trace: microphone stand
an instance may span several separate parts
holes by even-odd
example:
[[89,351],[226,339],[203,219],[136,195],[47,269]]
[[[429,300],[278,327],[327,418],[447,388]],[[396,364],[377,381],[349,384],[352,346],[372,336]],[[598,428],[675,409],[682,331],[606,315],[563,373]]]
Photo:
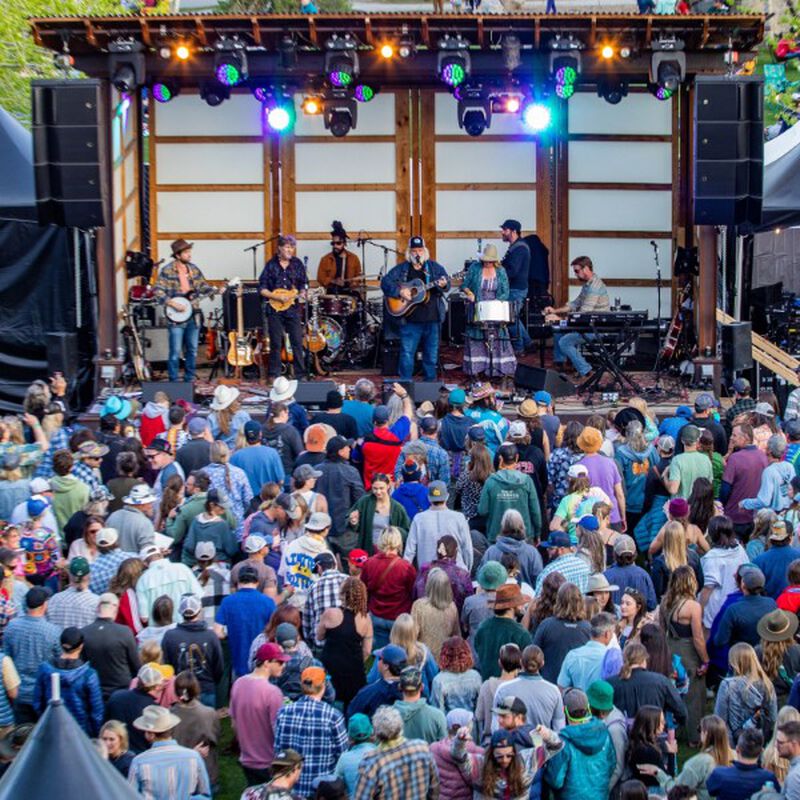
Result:
[[258,280],[257,253],[259,248],[277,239],[279,235],[276,235],[243,249],[243,252],[252,252],[253,268],[253,280]]
[[[383,251],[383,265],[378,276],[381,280],[385,277],[388,271],[388,253],[392,252],[398,255],[404,255],[397,250],[386,246],[374,241],[370,238],[363,238],[361,241],[362,250],[365,244],[369,244]],[[384,339],[384,333],[385,319],[381,319],[381,323],[380,332],[373,362],[373,368],[377,368],[378,359]]]
[[656,268],[657,298],[657,341],[658,345],[656,362],[654,366],[654,370],[656,378],[655,385],[651,388],[656,392],[662,392],[661,382],[663,363],[662,357],[663,353],[661,324],[662,302],[661,298],[662,286],[662,276],[659,258],[659,248],[655,241],[651,240],[650,243],[653,248]]

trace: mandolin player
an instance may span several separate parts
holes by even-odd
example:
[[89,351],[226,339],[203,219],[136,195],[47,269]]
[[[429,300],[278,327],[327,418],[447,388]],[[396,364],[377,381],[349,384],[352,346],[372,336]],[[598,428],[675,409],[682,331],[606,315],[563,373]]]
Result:
[[295,378],[303,378],[306,374],[306,360],[303,345],[303,321],[297,301],[306,294],[308,283],[306,270],[302,261],[295,256],[296,240],[292,235],[280,235],[277,241],[277,252],[265,265],[259,279],[260,293],[264,301],[266,332],[270,343],[269,378],[273,379],[281,374],[281,351],[287,334],[293,356]]
[[183,306],[178,299],[190,298],[193,309],[187,320],[176,322],[168,318],[169,342],[168,371],[169,381],[179,380],[179,364],[182,353],[185,360],[184,381],[189,382],[194,380],[199,334],[199,311],[198,300],[200,296],[212,294],[214,290],[207,282],[199,268],[192,261],[192,244],[183,239],[179,239],[171,243],[173,260],[161,269],[154,287],[154,294],[159,302],[177,311],[181,310]]
[[402,318],[399,331],[400,353],[398,370],[401,382],[412,380],[415,355],[421,343],[422,349],[423,377],[424,381],[436,381],[437,374],[440,333],[446,310],[445,296],[450,287],[450,280],[444,266],[431,259],[422,236],[412,236],[409,241],[405,260],[390,270],[381,282],[381,288],[386,298],[398,298],[410,302],[415,296],[413,290],[405,285],[416,279],[431,287],[425,293],[422,302],[415,303]]

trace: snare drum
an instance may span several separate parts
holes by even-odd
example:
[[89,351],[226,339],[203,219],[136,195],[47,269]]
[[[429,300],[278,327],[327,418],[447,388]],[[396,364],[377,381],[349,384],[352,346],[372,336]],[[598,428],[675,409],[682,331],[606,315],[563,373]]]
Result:
[[320,311],[323,315],[330,316],[349,316],[356,312],[356,300],[353,296],[325,294],[320,299]]
[[490,300],[488,301],[480,301],[475,304],[475,323],[506,323],[510,322],[510,302],[498,300]]

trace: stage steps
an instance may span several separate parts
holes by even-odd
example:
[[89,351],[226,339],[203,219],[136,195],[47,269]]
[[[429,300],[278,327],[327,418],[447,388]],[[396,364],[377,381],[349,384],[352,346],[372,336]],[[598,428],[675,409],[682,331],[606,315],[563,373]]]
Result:
[[[800,361],[779,348],[763,336],[752,333],[752,356],[754,360],[784,379],[792,383],[796,382],[796,371],[800,365]],[[717,307],[716,312],[717,323],[729,324],[737,321]]]

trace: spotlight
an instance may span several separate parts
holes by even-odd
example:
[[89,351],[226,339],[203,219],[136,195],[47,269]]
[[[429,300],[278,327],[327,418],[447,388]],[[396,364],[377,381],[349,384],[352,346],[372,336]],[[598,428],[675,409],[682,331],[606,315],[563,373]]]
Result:
[[600,54],[603,59],[607,60],[614,59],[615,53],[614,47],[609,44],[605,44],[601,49]]
[[492,114],[501,114],[506,113],[515,114],[519,112],[522,105],[522,98],[519,94],[504,93],[492,96],[491,101]]
[[303,113],[307,115],[317,115],[321,113],[323,109],[323,99],[317,96],[308,96],[303,99],[302,107]]
[[184,44],[179,44],[175,49],[175,56],[180,60],[185,61],[190,57],[191,53],[190,48]]
[[355,40],[348,34],[343,35],[335,34],[326,43],[327,51],[325,55],[325,72],[331,85],[335,88],[345,88],[350,86],[359,73],[359,64]]
[[269,102],[273,95],[272,86],[266,81],[257,79],[249,81],[251,92],[256,100],[263,104]]
[[159,49],[158,53],[161,59],[167,60],[172,57],[172,51],[170,47],[166,45],[162,45]]
[[200,97],[210,106],[214,107],[218,106],[226,100],[230,98],[230,87],[222,84],[216,81],[205,81],[200,88]]
[[109,43],[110,62],[109,67],[112,83],[119,93],[131,93],[138,87],[144,84],[145,68],[145,58],[142,44],[133,40],[118,39]]
[[379,50],[381,57],[388,60],[394,57],[395,53],[395,49],[392,44],[387,42],[381,45]]
[[566,55],[554,50],[550,55],[550,72],[554,85],[555,95],[562,99],[567,100],[574,94],[576,81],[581,70],[581,58],[578,52]]
[[180,93],[180,88],[176,82],[172,80],[167,79],[154,83],[152,87],[152,95],[155,100],[160,103],[165,103],[169,102]]
[[617,78],[602,79],[598,84],[597,95],[611,104],[618,104],[628,93],[628,86],[627,82]]
[[214,61],[214,76],[219,83],[225,86],[232,87],[241,83],[247,78],[248,70],[245,44],[236,38],[232,39],[223,38],[217,43]]
[[524,125],[531,131],[535,133],[539,133],[545,131],[550,125],[552,121],[552,113],[550,107],[544,103],[537,101],[530,101],[523,109],[522,116]]
[[665,87],[655,83],[648,83],[647,86],[649,92],[657,99],[661,101],[669,100],[673,96],[673,91]]
[[282,133],[289,129],[294,125],[295,117],[294,107],[292,98],[280,95],[270,104],[265,105],[264,110],[267,124],[270,130],[277,133]]
[[355,99],[359,102],[366,103],[371,101],[377,93],[377,90],[371,86],[366,84],[360,84],[355,87],[354,92]]
[[478,87],[462,87],[459,95],[457,110],[459,127],[465,130],[468,135],[475,137],[480,135],[491,126],[492,110],[492,101],[479,85]]
[[357,104],[351,93],[342,89],[332,89],[323,101],[324,122],[325,128],[329,130],[334,137],[340,138],[346,136],[351,130],[357,128]]
[[686,56],[684,50],[684,41],[673,38],[663,38],[653,42],[651,46],[653,51],[650,67],[650,82],[655,83],[671,95],[676,91],[685,78],[686,74]]
[[469,44],[460,35],[454,36],[447,34],[439,41],[439,50],[437,62],[437,71],[442,81],[452,89],[459,86],[470,75],[471,67],[471,62],[468,48]]
[[416,46],[413,38],[409,32],[407,26],[404,25],[401,30],[401,36],[397,48],[397,52],[401,59],[406,59],[413,57],[416,53]]

